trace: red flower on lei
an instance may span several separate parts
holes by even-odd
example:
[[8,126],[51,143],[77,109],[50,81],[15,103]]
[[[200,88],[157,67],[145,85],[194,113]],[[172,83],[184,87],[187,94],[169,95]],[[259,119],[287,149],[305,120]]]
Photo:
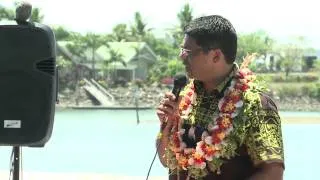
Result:
[[231,83],[230,87],[226,90],[225,95],[219,102],[219,114],[217,117],[213,117],[207,128],[208,132],[202,135],[202,140],[198,142],[196,148],[186,148],[186,144],[182,140],[182,136],[185,132],[180,126],[183,118],[187,118],[192,109],[192,105],[196,98],[195,90],[192,82],[187,88],[187,92],[180,102],[179,107],[180,118],[177,118],[177,123],[174,129],[175,133],[171,137],[171,141],[172,145],[170,149],[175,153],[175,159],[177,160],[178,168],[186,170],[190,168],[198,168],[203,169],[207,166],[207,162],[211,161],[215,158],[222,156],[221,151],[224,145],[224,141],[233,129],[233,120],[239,113],[243,105],[242,97],[244,92],[246,92],[250,87],[255,77],[249,69],[245,68],[238,71]]

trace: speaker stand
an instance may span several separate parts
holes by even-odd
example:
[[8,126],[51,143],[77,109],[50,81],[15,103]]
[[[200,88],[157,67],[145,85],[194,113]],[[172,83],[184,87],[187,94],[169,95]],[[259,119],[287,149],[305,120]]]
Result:
[[21,166],[20,161],[21,151],[20,153],[21,147],[19,146],[14,146],[13,149],[13,163],[12,161],[13,165],[12,163],[13,167],[13,179],[11,180],[19,180],[20,178],[20,168]]

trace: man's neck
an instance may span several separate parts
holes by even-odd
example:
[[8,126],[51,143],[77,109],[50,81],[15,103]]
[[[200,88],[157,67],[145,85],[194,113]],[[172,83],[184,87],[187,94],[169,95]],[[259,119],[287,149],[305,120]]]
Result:
[[229,75],[232,71],[233,69],[233,65],[230,65],[225,68],[226,70],[219,75],[213,78],[213,80],[205,82],[203,82],[203,83],[205,90],[209,92],[217,88]]

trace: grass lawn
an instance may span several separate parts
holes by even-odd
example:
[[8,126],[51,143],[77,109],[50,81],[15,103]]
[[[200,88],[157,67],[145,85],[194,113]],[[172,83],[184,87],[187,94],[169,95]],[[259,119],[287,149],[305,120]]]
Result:
[[296,88],[300,88],[311,85],[316,84],[313,82],[298,82],[300,83],[296,82],[273,82],[271,83],[267,83],[267,85],[268,85],[270,89],[280,89],[284,87]]

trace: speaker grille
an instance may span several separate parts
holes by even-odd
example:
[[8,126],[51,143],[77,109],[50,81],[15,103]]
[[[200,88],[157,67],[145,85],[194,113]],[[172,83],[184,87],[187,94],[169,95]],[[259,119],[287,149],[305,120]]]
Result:
[[47,73],[51,75],[54,75],[55,71],[55,63],[53,58],[49,58],[51,59],[41,61],[36,64],[37,69],[43,72]]

